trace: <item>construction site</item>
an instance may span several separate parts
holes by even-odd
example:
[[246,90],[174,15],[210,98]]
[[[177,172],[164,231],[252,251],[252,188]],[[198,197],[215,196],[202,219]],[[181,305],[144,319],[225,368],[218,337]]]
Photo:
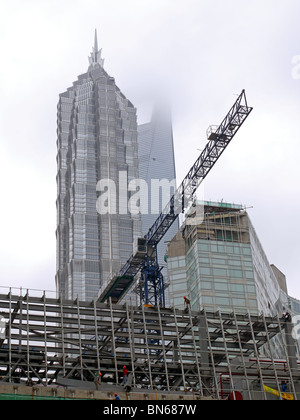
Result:
[[[194,400],[209,399],[213,400],[238,399],[250,400],[287,399],[295,400],[300,398],[300,374],[294,341],[291,335],[292,324],[283,319],[260,316],[220,313],[194,312],[188,307],[184,311],[168,308],[122,305],[113,305],[110,299],[107,303],[71,301],[49,298],[44,294],[38,297],[25,293],[14,294],[11,289],[5,294],[1,290],[0,299],[1,322],[5,324],[0,342],[0,381],[1,398],[28,399],[113,399],[116,392],[124,400]],[[281,343],[286,355],[285,359],[278,360],[274,356],[274,339]],[[126,365],[129,377],[124,381],[123,369]],[[285,393],[277,392],[284,384]]]
[[[244,313],[237,311],[208,310],[203,307],[196,312],[188,299],[184,298],[184,310],[167,307],[165,297],[165,284],[158,261],[157,246],[180,214],[188,214],[187,210],[194,201],[196,191],[252,111],[247,102],[244,90],[218,128],[213,126],[208,132],[208,143],[167,205],[144,238],[138,239],[134,252],[120,272],[103,285],[97,297],[90,301],[66,299],[59,293],[49,298],[46,292],[37,293],[15,289],[0,289],[0,399],[67,399],[114,400],[116,396],[122,400],[279,400],[296,400],[300,398],[300,377],[297,342],[293,338],[293,325],[291,317],[267,316],[245,309]],[[134,288],[139,295],[139,305],[134,305],[123,297]],[[226,241],[235,237],[231,225],[232,235],[226,234]]]

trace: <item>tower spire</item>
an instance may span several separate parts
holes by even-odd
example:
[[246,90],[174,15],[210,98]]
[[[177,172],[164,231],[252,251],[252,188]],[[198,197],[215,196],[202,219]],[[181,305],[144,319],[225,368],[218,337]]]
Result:
[[98,40],[97,33],[97,29],[95,29],[95,33],[94,44],[94,51],[98,51]]
[[89,58],[89,63],[94,66],[97,64],[99,64],[102,68],[104,64],[104,59],[101,58],[102,50],[102,49],[99,50],[98,46],[98,42],[97,29],[95,29],[95,33],[94,44],[93,50]]

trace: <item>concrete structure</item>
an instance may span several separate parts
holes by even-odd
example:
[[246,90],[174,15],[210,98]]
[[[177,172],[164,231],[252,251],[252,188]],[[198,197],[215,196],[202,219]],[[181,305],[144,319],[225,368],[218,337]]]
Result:
[[[114,78],[107,74],[103,67],[104,61],[101,57],[96,34],[94,48],[89,60],[90,64],[88,71],[80,76],[67,91],[61,94],[58,105],[57,176],[58,195],[57,200],[57,268],[56,283],[58,294],[65,299],[78,299],[90,301],[97,295],[100,287],[113,277],[132,254],[134,239],[141,236],[141,225],[140,216],[128,213],[128,201],[130,197],[127,187],[130,180],[139,179],[137,129],[137,120],[136,109],[116,85]],[[99,211],[99,198],[107,193],[106,211]]]
[[115,393],[117,392],[122,402],[123,401],[150,401],[155,402],[172,401],[176,402],[185,401],[208,400],[212,400],[212,397],[203,397],[190,393],[163,393],[155,391],[144,390],[133,392],[127,392],[121,387],[112,387],[109,391],[106,386],[103,390],[97,390],[94,386],[89,389],[82,389],[75,387],[67,387],[56,385],[51,386],[33,385],[7,384],[1,383],[0,379],[0,400],[37,400],[87,400],[110,401],[115,401]]

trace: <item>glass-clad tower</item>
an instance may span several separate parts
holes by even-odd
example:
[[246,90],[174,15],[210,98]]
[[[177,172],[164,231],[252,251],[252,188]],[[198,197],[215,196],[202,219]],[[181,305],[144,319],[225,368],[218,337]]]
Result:
[[198,204],[204,207],[204,218],[200,223],[194,222],[197,205],[192,207],[187,216],[184,229],[175,236],[169,245],[169,251],[168,268],[171,284],[170,288],[171,304],[178,308],[184,308],[184,295],[190,298],[193,311],[205,308],[205,310],[215,312],[219,310],[230,313],[234,310],[243,314],[247,311],[254,314],[263,313],[268,316],[282,315],[284,307],[288,308],[287,297],[287,289],[285,276],[274,265],[270,265],[247,212],[241,205],[226,203],[203,202]]
[[[116,85],[114,78],[110,77],[103,67],[104,63],[98,45],[96,32],[93,51],[89,59],[90,65],[87,72],[81,75],[66,92],[60,94],[58,106],[57,141],[57,162],[58,166],[57,179],[57,264],[56,285],[58,294],[67,299],[91,300],[97,295],[100,287],[119,271],[121,267],[132,253],[135,238],[141,236],[141,223],[139,215],[133,216],[128,213],[126,203],[128,199],[127,183],[139,177],[137,130],[137,110]],[[116,192],[113,210],[108,204],[106,213],[97,211],[97,201],[101,193],[98,182],[108,180],[107,184],[110,188],[103,188],[103,192]],[[123,211],[117,211],[122,207]]]
[[[171,112],[168,105],[159,100],[154,108],[150,122],[138,126],[139,160],[139,166],[140,178],[145,181],[148,188],[141,191],[141,199],[148,204],[147,210],[141,215],[143,236],[146,234],[156,220],[158,216],[170,199],[176,188],[176,175],[174,149],[173,134]],[[167,248],[167,244],[176,234],[179,228],[179,224],[177,220],[169,230],[161,242],[158,246],[158,260],[161,267],[164,267],[162,271],[167,285],[168,282],[168,276],[166,260]],[[168,292],[166,296],[168,302]],[[145,194],[147,196],[145,201]]]

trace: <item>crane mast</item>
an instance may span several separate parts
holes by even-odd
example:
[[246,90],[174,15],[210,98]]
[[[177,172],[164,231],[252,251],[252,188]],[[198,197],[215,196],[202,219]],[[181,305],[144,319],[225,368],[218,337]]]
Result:
[[192,201],[197,190],[239,130],[254,108],[248,106],[245,90],[244,89],[222,122],[218,127],[210,127],[207,133],[208,143],[164,209],[149,230],[145,238],[138,239],[136,252],[131,256],[118,275],[113,278],[106,287],[100,290],[98,301],[103,302],[110,298],[115,303],[119,302],[137,280],[137,274],[141,273],[139,284],[141,300],[146,304],[157,306],[165,306],[165,297],[164,282],[161,268],[158,263],[157,252],[157,246],[178,217],[180,213],[184,213]]

